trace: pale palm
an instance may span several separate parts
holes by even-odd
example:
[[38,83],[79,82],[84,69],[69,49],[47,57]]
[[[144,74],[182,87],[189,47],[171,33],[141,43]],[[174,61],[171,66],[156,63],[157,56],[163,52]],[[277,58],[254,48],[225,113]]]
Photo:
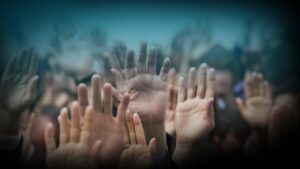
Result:
[[[196,141],[197,141],[199,137],[200,139],[208,135],[211,130],[214,126],[214,119],[209,116],[213,115],[213,110],[211,106],[211,100],[207,99],[194,98],[181,103],[178,103],[176,112],[177,111],[175,119],[176,119],[176,133],[178,138],[178,142],[185,144],[185,143],[190,143],[191,140]],[[188,142],[185,142],[185,140],[188,140]]]
[[207,70],[206,65],[202,64],[200,68],[199,75],[199,81],[196,93],[196,83],[195,85],[196,78],[195,69],[193,68],[190,69],[188,83],[188,88],[187,93],[184,87],[183,77],[180,78],[178,84],[178,98],[176,110],[175,121],[175,127],[177,139],[176,140],[177,144],[182,144],[189,145],[198,141],[202,139],[207,136],[214,126],[214,113],[212,105],[213,101],[214,94],[215,74],[213,69],[209,70],[206,78]]

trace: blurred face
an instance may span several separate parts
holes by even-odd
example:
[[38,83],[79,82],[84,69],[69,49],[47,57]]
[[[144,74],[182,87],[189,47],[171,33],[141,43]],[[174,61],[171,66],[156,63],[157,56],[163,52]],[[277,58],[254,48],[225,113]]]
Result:
[[226,70],[217,70],[216,73],[216,93],[219,94],[225,94],[231,91],[231,89],[233,78],[231,72]]

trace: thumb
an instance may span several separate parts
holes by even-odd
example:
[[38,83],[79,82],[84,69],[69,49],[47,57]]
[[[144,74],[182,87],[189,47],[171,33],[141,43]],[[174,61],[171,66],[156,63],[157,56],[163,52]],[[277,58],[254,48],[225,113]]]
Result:
[[34,98],[36,93],[36,89],[38,77],[37,75],[36,75],[32,77],[29,81],[27,85],[27,95],[29,99],[33,99]]
[[102,141],[101,140],[97,140],[93,145],[90,152],[90,162],[91,164],[95,163],[96,160],[97,162],[97,158],[99,154],[101,145],[102,145]]
[[156,144],[156,138],[152,138],[149,143],[148,148],[150,151],[151,156],[154,157],[157,151]]

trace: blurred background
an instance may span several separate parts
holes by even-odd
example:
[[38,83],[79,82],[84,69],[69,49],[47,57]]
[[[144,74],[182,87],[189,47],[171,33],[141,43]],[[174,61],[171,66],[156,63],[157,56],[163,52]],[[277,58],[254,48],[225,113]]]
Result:
[[[30,111],[34,111],[40,115],[33,126],[32,139],[37,150],[44,151],[43,131],[48,121],[55,122],[60,109],[76,99],[76,86],[80,83],[85,83],[89,85],[91,75],[98,73],[102,75],[106,81],[115,84],[110,70],[114,59],[124,60],[125,54],[128,49],[133,49],[137,55],[140,43],[146,41],[150,47],[158,47],[157,70],[158,72],[164,58],[169,57],[171,61],[171,67],[174,67],[179,74],[186,75],[190,67],[196,67],[205,62],[211,67],[216,68],[216,126],[210,138],[214,144],[229,152],[240,151],[249,133],[249,128],[239,114],[234,99],[236,97],[243,97],[243,80],[246,74],[253,71],[262,73],[265,79],[271,83],[275,103],[289,104],[299,111],[299,90],[300,86],[299,65],[299,39],[298,12],[299,5],[288,2],[269,2],[271,3],[228,1],[223,2],[165,1],[121,2],[111,1],[107,2],[90,0],[84,1],[4,1],[0,8],[0,75],[10,58],[19,54],[23,48],[33,47],[38,54],[39,60],[39,69],[38,96]],[[36,150],[37,158],[41,158]],[[112,54],[118,55],[113,59]]]

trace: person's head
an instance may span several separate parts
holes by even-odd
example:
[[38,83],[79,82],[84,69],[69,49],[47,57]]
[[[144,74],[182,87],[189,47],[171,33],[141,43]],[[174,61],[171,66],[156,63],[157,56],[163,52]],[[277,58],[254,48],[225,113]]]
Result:
[[190,66],[194,66],[196,67],[202,63],[207,63],[209,67],[213,67],[216,71],[216,92],[218,95],[222,95],[226,94],[231,91],[232,86],[234,82],[235,68],[233,59],[231,55],[225,48],[220,45],[214,45],[199,57],[198,59],[190,61]]

